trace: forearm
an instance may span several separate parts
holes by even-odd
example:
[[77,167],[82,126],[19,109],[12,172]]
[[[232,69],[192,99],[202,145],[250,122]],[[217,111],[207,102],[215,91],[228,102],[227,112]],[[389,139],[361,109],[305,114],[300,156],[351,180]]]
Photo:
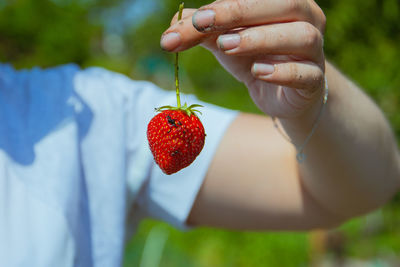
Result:
[[[398,189],[400,172],[396,143],[389,125],[376,105],[352,83],[328,64],[324,70],[323,40],[326,17],[315,1],[296,1],[295,9],[291,1],[227,1],[214,2],[197,10],[187,10],[181,23],[173,23],[163,35],[161,42],[164,49],[173,52],[181,51],[200,43],[214,54],[221,64],[238,80],[245,83],[254,102],[264,113],[280,119],[284,129],[295,144],[301,145],[311,130],[321,106],[318,96],[326,73],[330,89],[329,99],[316,131],[304,149],[307,158],[301,165],[295,162],[294,149],[280,137],[268,118],[245,114],[237,118],[225,135],[213,160],[189,218],[189,222],[196,225],[208,225],[244,229],[308,229],[318,227],[331,227],[344,219],[363,213],[379,206],[389,199]],[[294,88],[303,90],[301,95]]]
[[[364,93],[329,64],[327,64],[326,73],[329,85],[329,99],[316,131],[304,151],[307,156],[306,162],[299,164],[299,174],[306,189],[322,206],[337,215],[344,218],[357,215],[378,207],[384,203],[398,190],[400,177],[399,161],[396,142],[389,125],[380,110]],[[321,107],[317,105],[310,113],[297,120],[281,121],[288,134],[296,144],[301,144],[310,131],[316,115]]]

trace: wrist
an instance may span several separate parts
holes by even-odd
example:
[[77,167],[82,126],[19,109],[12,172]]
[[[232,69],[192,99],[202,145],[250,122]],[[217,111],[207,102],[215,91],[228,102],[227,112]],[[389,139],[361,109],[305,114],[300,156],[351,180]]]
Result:
[[[278,118],[282,128],[286,134],[282,133],[296,148],[297,152],[297,158],[300,163],[304,160],[304,153],[303,151],[318,127],[323,115],[326,105],[328,98],[328,84],[325,78],[325,83],[324,90],[319,90],[316,101],[314,101],[312,105],[298,116],[294,117],[286,118]],[[273,118],[275,126],[282,132],[279,127],[274,118]]]
[[289,136],[296,134],[300,132],[307,134],[312,127],[315,121],[322,106],[322,101],[323,93],[324,92],[320,91],[311,105],[300,114],[294,117],[289,117],[277,118]]

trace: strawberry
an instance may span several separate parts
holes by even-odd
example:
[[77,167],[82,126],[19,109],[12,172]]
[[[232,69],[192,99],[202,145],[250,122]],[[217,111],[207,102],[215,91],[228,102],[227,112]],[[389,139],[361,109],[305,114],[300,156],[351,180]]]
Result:
[[[167,106],[156,108],[156,111],[161,112],[157,115],[149,122],[147,130],[147,136],[150,148],[156,162],[164,173],[169,175],[178,171],[190,165],[195,159],[201,151],[204,145],[205,135],[204,127],[194,112],[201,112],[193,108],[200,107],[202,105],[194,104],[188,107],[186,103],[181,107],[179,90],[178,67],[178,53],[176,53],[175,64],[175,78],[177,102],[177,107]],[[182,18],[183,2],[179,7],[178,21]]]
[[165,110],[158,114],[148,123],[147,136],[149,143],[151,152],[152,152],[155,160],[163,172],[169,175],[178,171],[190,165],[195,159],[201,151],[204,145],[205,137],[205,133],[203,125],[197,116],[193,114],[188,115],[184,110]]

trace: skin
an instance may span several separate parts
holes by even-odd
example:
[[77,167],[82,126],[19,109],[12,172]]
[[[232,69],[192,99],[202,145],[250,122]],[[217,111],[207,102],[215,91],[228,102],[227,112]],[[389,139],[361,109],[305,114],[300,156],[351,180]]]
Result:
[[[176,22],[176,15],[161,39],[161,47],[170,52],[182,51],[199,44],[214,54],[224,68],[246,85],[255,104],[266,114],[277,118],[285,132],[295,144],[302,144],[310,132],[321,109],[325,75],[329,85],[329,98],[316,131],[305,148],[306,160],[300,164],[296,161],[296,149],[278,133],[269,117],[251,114],[240,114],[227,131],[215,155],[188,219],[188,224],[197,226],[202,225],[235,229],[260,230],[303,230],[334,227],[348,219],[366,213],[383,205],[398,191],[400,183],[400,163],[396,142],[391,129],[379,108],[354,84],[325,60],[323,49],[323,37],[326,19],[322,11],[314,1],[298,0],[268,0],[264,1],[250,0],[224,0],[214,2],[197,10],[185,8],[182,21]],[[199,10],[213,10],[215,15],[210,28],[201,23]],[[223,42],[227,34],[238,34],[240,42],[236,47]],[[260,73],[258,63],[273,65],[273,74]]]

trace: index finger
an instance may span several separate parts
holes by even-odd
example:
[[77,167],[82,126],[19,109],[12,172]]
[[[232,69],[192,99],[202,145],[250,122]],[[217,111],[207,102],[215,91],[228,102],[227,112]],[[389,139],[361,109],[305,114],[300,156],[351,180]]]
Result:
[[[211,46],[215,45],[216,34],[210,33],[208,34],[197,31],[194,27],[192,23],[192,16],[196,11],[196,9],[184,9],[182,18],[178,23],[177,18],[177,13],[174,17],[171,22],[171,26],[162,34],[160,44],[163,49],[167,51],[174,52],[182,51],[202,43],[208,48]],[[205,43],[209,43],[208,47]]]
[[311,23],[323,33],[325,25],[325,17],[322,11],[314,1],[310,0],[266,0],[262,1],[250,0],[221,0],[202,7],[193,15],[193,25],[199,32],[207,32],[224,31],[236,28],[275,23],[295,21],[305,21]]

